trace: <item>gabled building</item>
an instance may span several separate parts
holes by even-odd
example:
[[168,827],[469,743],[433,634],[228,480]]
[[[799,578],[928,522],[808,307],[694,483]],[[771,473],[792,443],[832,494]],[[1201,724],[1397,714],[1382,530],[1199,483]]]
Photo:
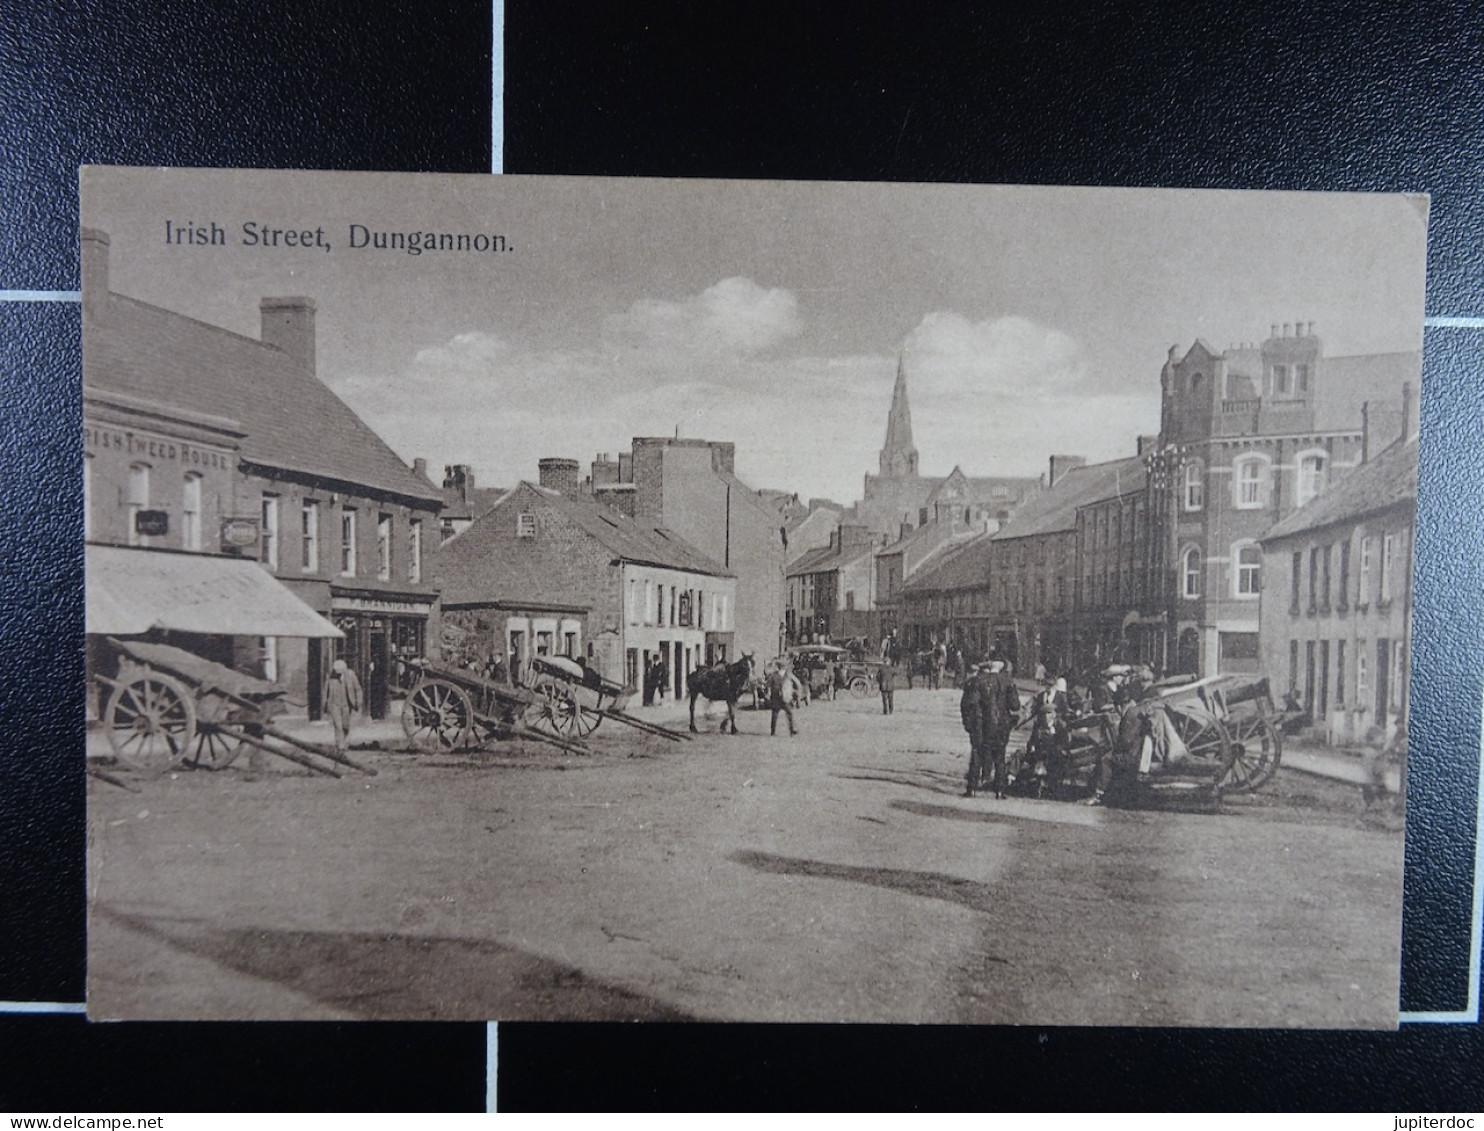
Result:
[[503,658],[513,678],[522,678],[532,655],[568,655],[593,667],[607,679],[638,689],[653,660],[664,660],[677,697],[684,692],[686,677],[698,666],[735,658],[736,581],[733,574],[670,530],[642,523],[571,488],[577,461],[542,460],[543,484],[521,483],[441,548],[435,568],[442,595],[439,639],[453,652],[445,660]]
[[1150,518],[1164,571],[1154,609],[1166,622],[1164,669],[1205,673],[1255,671],[1259,666],[1259,599],[1263,584],[1261,537],[1279,522],[1325,492],[1332,481],[1359,464],[1368,413],[1378,436],[1384,419],[1395,438],[1420,371],[1420,355],[1414,352],[1340,357],[1327,357],[1311,322],[1274,325],[1267,340],[1218,352],[1199,340],[1183,353],[1173,346],[1161,373],[1162,415],[1158,449],[1148,455],[1151,480]]
[[804,555],[788,567],[785,624],[787,643],[837,642],[855,638],[880,639],[881,631],[875,600],[874,554],[878,543],[870,531],[859,524],[841,524],[830,545]]
[[[186,429],[176,440],[131,451],[123,484],[91,471],[104,452],[97,444],[87,447],[90,521],[101,534],[115,509],[156,514],[163,533],[141,535],[131,522],[125,535],[186,549],[223,543],[240,556],[248,556],[343,634],[331,643],[320,637],[265,635],[254,642],[257,656],[245,657],[240,639],[227,661],[281,683],[317,717],[324,679],[334,658],[346,658],[362,680],[373,717],[385,715],[401,661],[424,653],[427,621],[436,593],[423,577],[423,557],[443,503],[437,490],[405,464],[317,375],[314,301],[300,297],[262,299],[260,338],[251,338],[115,292],[109,286],[109,239],[101,231],[83,231],[84,380],[92,399],[105,413],[165,406]],[[230,485],[217,464],[197,465],[194,458],[235,463]],[[98,430],[97,443],[115,430]]]
[[1395,442],[1340,478],[1326,492],[1297,509],[1262,535],[1264,582],[1260,603],[1261,661],[1277,692],[1286,689],[1311,715],[1316,736],[1335,743],[1384,743],[1407,713],[1418,446],[1415,438]]

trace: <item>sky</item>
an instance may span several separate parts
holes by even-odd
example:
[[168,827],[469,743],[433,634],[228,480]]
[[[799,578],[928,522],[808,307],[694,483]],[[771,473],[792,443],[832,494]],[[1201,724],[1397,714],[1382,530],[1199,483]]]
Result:
[[[482,487],[536,479],[539,457],[616,454],[635,436],[675,435],[734,441],[738,473],[748,484],[853,502],[877,464],[898,364],[904,368],[923,474],[1039,475],[1052,452],[1103,460],[1133,454],[1136,436],[1159,430],[1159,373],[1170,348],[1262,341],[1273,323],[1314,322],[1327,356],[1421,349],[1426,200],[1408,196],[1023,187],[89,168],[82,177],[82,223],[110,233],[112,289],[256,338],[262,296],[309,295],[318,305],[318,374],[406,460],[471,464]],[[506,251],[421,253],[351,246],[360,231],[503,235]],[[247,225],[313,233],[306,248],[244,243]],[[219,245],[166,239],[167,223],[223,232]]]

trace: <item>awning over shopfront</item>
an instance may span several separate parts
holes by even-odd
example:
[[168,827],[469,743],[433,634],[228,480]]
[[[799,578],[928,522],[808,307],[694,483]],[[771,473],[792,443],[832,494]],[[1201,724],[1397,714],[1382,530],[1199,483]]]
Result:
[[227,636],[341,637],[341,632],[302,601],[253,560],[122,547],[90,545],[86,547],[86,630],[89,634],[136,635],[154,629]]

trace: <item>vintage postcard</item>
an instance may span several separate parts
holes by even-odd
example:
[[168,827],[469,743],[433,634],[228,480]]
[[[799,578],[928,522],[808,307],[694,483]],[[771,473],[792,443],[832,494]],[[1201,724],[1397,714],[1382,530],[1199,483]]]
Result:
[[90,853],[88,1014],[94,1018],[661,1020],[1385,1028],[1396,1026],[1426,198],[1380,195],[90,168],[81,174]]

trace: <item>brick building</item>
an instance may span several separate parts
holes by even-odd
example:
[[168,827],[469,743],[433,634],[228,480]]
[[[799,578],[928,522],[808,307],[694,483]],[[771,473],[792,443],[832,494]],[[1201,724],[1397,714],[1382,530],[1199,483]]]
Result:
[[1162,415],[1158,450],[1150,453],[1151,491],[1149,518],[1163,576],[1157,579],[1160,592],[1146,612],[1165,619],[1164,669],[1208,674],[1225,671],[1254,672],[1260,665],[1258,604],[1263,582],[1261,536],[1288,515],[1323,493],[1331,480],[1360,463],[1365,416],[1369,413],[1377,426],[1385,416],[1398,436],[1404,401],[1419,376],[1420,354],[1410,353],[1328,357],[1311,323],[1274,325],[1267,340],[1218,352],[1198,340],[1183,354],[1173,346],[1161,373]]
[[[103,232],[83,231],[84,379],[100,412],[141,411],[141,406],[169,406],[190,445],[132,453],[125,483],[109,482],[103,470],[102,429],[88,448],[90,528],[117,537],[119,518],[107,515],[109,498],[123,498],[125,511],[158,511],[186,547],[209,544],[227,522],[237,547],[343,633],[328,646],[319,638],[265,636],[255,643],[257,657],[244,656],[240,642],[232,661],[278,680],[317,717],[323,681],[334,658],[346,658],[361,677],[373,717],[385,714],[399,659],[420,654],[435,592],[423,579],[424,532],[434,532],[442,499],[426,480],[412,471],[316,374],[315,304],[307,298],[263,298],[260,337],[253,339],[114,292],[109,288],[109,240]],[[228,495],[221,468],[181,464],[196,454],[234,464],[235,479]]]
[[1264,585],[1260,602],[1261,663],[1277,690],[1285,688],[1310,711],[1316,736],[1335,743],[1383,742],[1406,715],[1409,693],[1409,649],[1418,446],[1415,439],[1395,442],[1338,480],[1321,496],[1303,505],[1263,534]]
[[544,652],[579,657],[609,679],[638,689],[652,660],[663,659],[669,670],[673,694],[682,695],[687,675],[698,666],[735,658],[736,581],[732,574],[671,531],[636,520],[573,489],[575,460],[542,460],[543,484],[521,483],[441,548],[435,569],[442,590],[440,640],[475,657],[504,656],[516,677],[532,655]]
[[841,641],[859,637],[876,640],[881,636],[879,615],[876,609],[874,556],[878,543],[876,537],[863,524],[841,524],[827,546],[804,555],[788,567],[785,619],[787,643]]

